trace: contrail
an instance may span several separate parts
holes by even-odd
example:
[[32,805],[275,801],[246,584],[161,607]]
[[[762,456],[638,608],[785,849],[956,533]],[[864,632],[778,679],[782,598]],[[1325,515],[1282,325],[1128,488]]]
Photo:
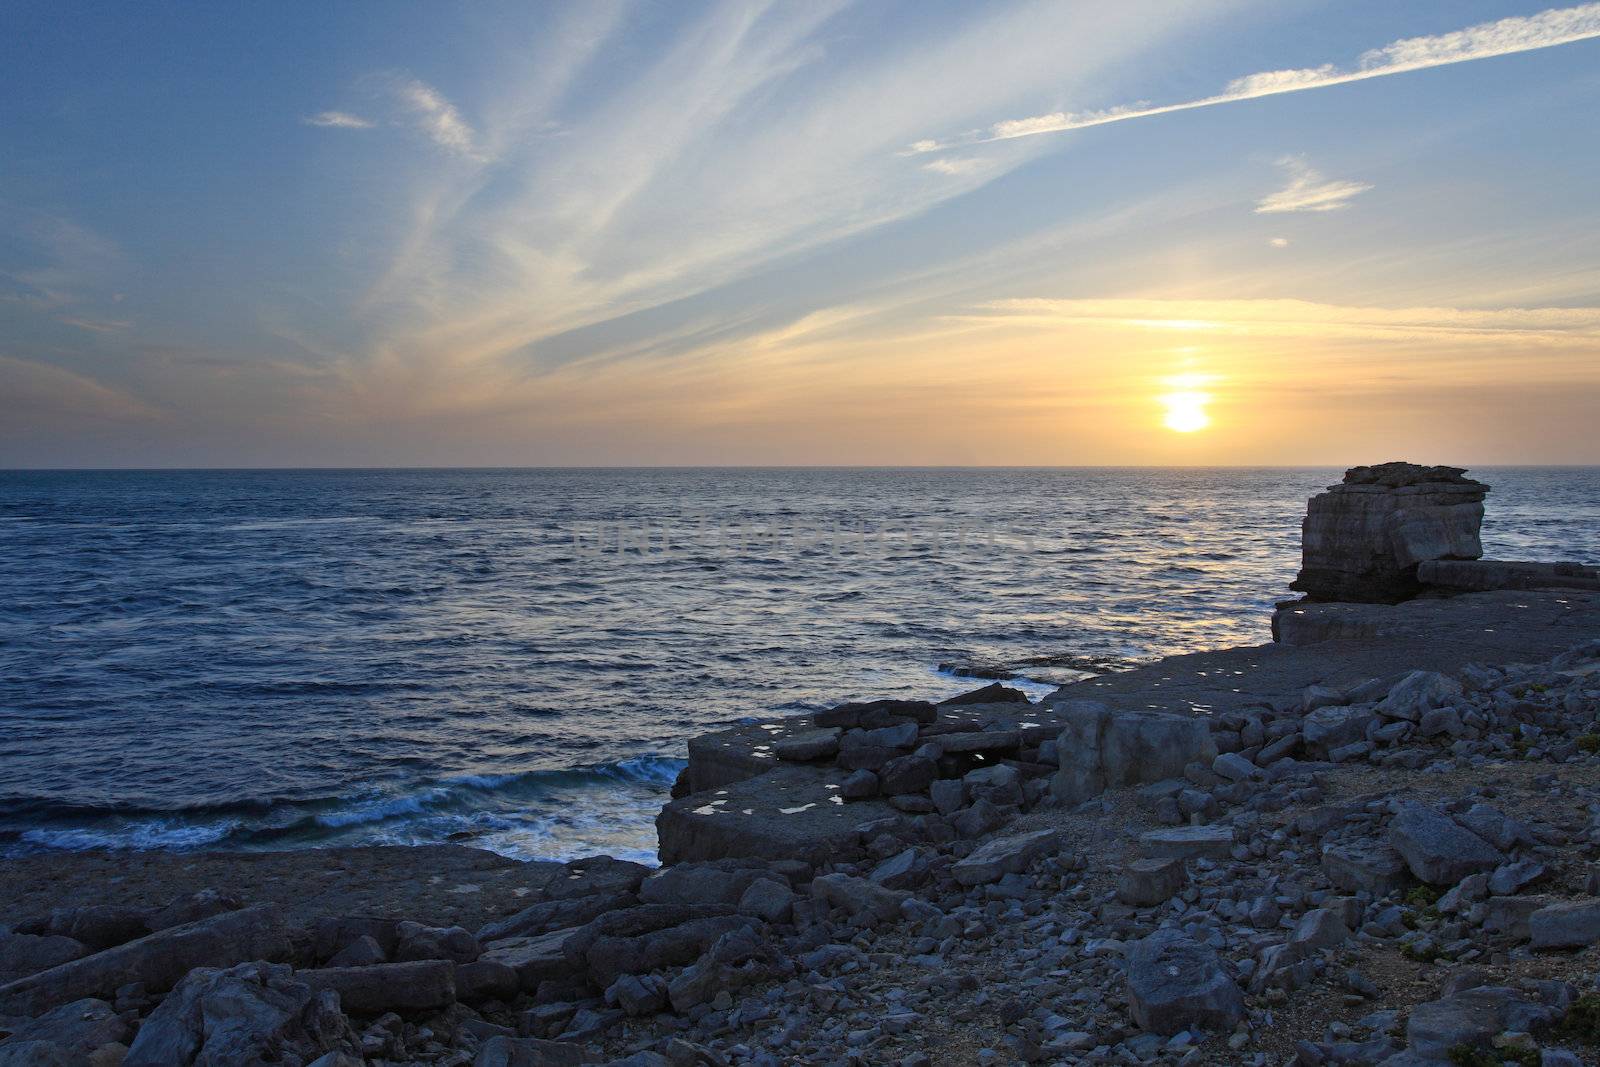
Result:
[[1314,68],[1260,72],[1233,80],[1220,94],[1185,102],[1154,106],[1144,102],[1095,111],[1062,112],[997,122],[986,131],[947,141],[923,140],[909,146],[906,154],[917,154],[1036,135],[1073,130],[1257,98],[1307,90],[1504,55],[1532,51],[1600,37],[1600,3],[1589,3],[1567,8],[1551,9],[1531,16],[1506,18],[1439,35],[1403,39],[1361,54],[1352,70],[1328,64]]

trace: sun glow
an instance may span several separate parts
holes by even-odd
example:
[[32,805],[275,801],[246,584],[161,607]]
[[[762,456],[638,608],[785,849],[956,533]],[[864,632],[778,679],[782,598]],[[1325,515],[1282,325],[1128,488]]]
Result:
[[1159,402],[1167,409],[1163,422],[1168,429],[1180,433],[1191,433],[1207,428],[1212,422],[1205,409],[1212,399],[1211,394],[1199,388],[1210,380],[1210,376],[1197,374],[1182,374],[1167,379],[1166,383],[1173,391],[1158,397]]

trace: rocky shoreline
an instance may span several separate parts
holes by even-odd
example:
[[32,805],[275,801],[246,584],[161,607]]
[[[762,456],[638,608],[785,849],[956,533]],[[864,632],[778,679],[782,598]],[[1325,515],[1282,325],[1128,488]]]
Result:
[[1037,704],[998,683],[942,703],[882,700],[700,737],[661,817],[659,870],[609,858],[523,863],[468,848],[346,849],[260,854],[68,854],[10,860],[0,868],[0,1066],[72,1064],[631,1064],[1302,1064],[1580,1064],[1600,1061],[1600,605],[1593,568],[1475,560],[1483,487],[1453,468],[1361,467],[1308,515],[1305,587],[1331,595],[1280,605],[1272,645],[1197,654],[1065,685]]

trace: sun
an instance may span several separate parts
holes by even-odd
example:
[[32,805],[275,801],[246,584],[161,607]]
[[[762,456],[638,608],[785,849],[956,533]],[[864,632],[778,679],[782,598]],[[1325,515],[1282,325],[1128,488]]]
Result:
[[1197,391],[1178,391],[1158,398],[1166,408],[1164,424],[1168,429],[1181,433],[1191,433],[1204,429],[1212,422],[1204,408],[1211,400],[1210,394]]

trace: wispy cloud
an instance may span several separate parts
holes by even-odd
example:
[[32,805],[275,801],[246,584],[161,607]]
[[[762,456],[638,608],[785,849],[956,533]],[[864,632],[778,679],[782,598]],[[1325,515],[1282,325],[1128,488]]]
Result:
[[65,317],[60,320],[63,324],[70,325],[93,332],[102,333],[111,333],[124,331],[132,327],[132,322],[125,320],[102,320],[80,317]]
[[1373,188],[1371,184],[1357,181],[1328,179],[1312,167],[1301,157],[1288,157],[1278,162],[1287,171],[1289,180],[1284,188],[1263,198],[1254,209],[1256,214],[1271,214],[1305,212],[1328,212],[1346,208],[1352,198]]
[[318,127],[353,129],[367,129],[376,126],[373,121],[351,113],[334,110],[328,110],[302,119],[305,124]]
[[420,130],[440,147],[469,158],[481,158],[474,129],[463,118],[457,108],[436,89],[419,80],[412,79],[399,83],[396,91],[401,103],[408,109]]
[[1334,85],[1545,48],[1600,37],[1600,3],[1589,3],[1567,8],[1551,9],[1531,16],[1507,18],[1443,34],[1403,39],[1361,54],[1352,69],[1325,64],[1320,67],[1259,72],[1235,79],[1216,95],[1174,104],[1158,105],[1142,102],[1093,111],[1059,112],[997,122],[984,131],[948,140],[922,139],[907,146],[909,155],[968,145],[1081,129],[1105,124]]

